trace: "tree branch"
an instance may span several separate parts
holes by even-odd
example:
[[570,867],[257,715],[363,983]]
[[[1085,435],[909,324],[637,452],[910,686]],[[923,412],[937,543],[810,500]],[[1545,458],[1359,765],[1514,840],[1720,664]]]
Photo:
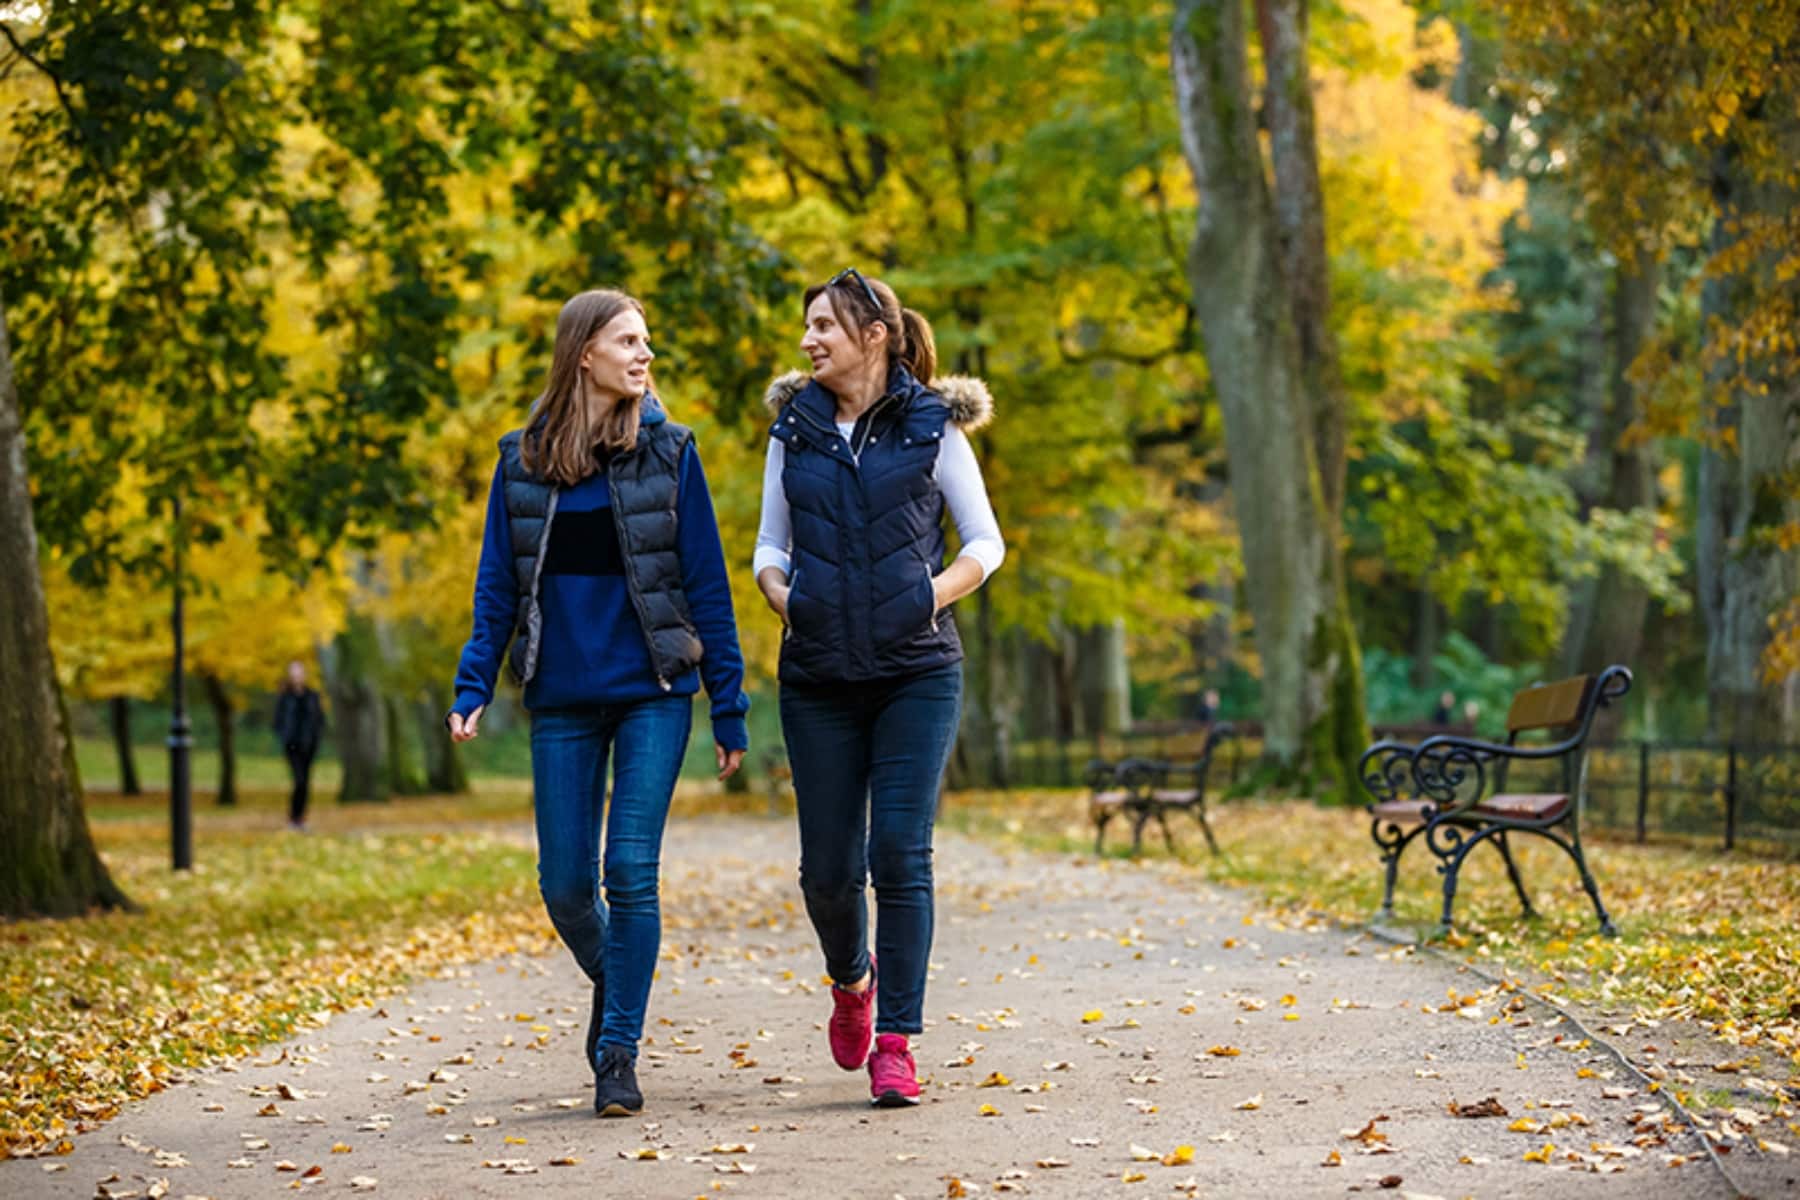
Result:
[[0,29],[18,56],[35,68],[49,80],[64,111],[74,120],[74,110],[59,76],[43,62],[32,54],[28,48],[23,44],[8,23],[0,20]]

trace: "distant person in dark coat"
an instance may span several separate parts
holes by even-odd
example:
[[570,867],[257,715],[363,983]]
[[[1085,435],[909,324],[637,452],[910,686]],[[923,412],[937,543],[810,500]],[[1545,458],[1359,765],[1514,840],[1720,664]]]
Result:
[[291,661],[276,703],[272,724],[277,737],[283,746],[293,782],[289,808],[290,828],[303,831],[309,795],[310,769],[323,732],[324,720],[319,693],[307,685],[305,667],[299,660]]
[[1220,694],[1216,688],[1206,688],[1202,695],[1195,711],[1195,719],[1204,723],[1211,723],[1217,718],[1220,704]]
[[1439,696],[1437,705],[1431,716],[1431,723],[1435,725],[1450,725],[1455,719],[1455,695],[1449,691],[1444,691]]

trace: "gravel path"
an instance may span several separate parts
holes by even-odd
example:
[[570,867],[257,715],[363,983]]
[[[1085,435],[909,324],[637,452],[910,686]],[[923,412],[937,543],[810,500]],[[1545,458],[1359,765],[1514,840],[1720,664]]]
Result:
[[[1632,1081],[1541,1006],[1513,1012],[1478,977],[1327,924],[1296,929],[1238,894],[1201,886],[1166,864],[1132,865],[1010,852],[947,834],[938,838],[939,917],[925,1035],[915,1042],[926,1098],[918,1110],[870,1110],[865,1079],[831,1064],[822,1027],[830,1005],[795,883],[797,852],[791,822],[715,817],[674,822],[666,849],[664,949],[639,1073],[648,1104],[641,1119],[597,1121],[580,1047],[586,1016],[586,987],[567,955],[479,963],[228,1068],[202,1072],[79,1140],[72,1157],[0,1162],[0,1196],[261,1196],[298,1191],[402,1197],[933,1197],[1008,1193],[1041,1197],[1340,1196],[1353,1191],[1439,1197],[1705,1197],[1731,1194],[1702,1155],[1672,1170],[1668,1159],[1701,1151]],[[1492,1098],[1508,1115],[1467,1120],[1447,1110]],[[1521,1117],[1549,1127],[1535,1134],[1508,1129]],[[1525,1159],[1549,1145],[1548,1164]]]

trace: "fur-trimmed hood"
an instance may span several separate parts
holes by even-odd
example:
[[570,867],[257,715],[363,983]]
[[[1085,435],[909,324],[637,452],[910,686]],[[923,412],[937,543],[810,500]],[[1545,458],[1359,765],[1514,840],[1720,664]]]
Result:
[[[951,421],[966,433],[972,433],[988,425],[994,417],[994,400],[985,382],[978,377],[966,375],[937,376],[930,384],[922,385],[923,389],[940,397],[949,409]],[[810,374],[796,370],[776,376],[765,390],[764,403],[771,416],[778,416],[783,408],[813,382]]]

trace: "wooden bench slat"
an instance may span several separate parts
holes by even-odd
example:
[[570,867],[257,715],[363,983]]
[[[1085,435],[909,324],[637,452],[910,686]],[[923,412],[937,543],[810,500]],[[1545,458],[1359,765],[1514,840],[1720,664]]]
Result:
[[1432,806],[1428,803],[1416,800],[1392,800],[1371,805],[1369,811],[1380,820],[1409,823],[1417,823],[1423,821],[1426,813]]
[[1580,720],[1591,682],[1591,676],[1579,675],[1557,682],[1524,689],[1515,694],[1507,715],[1507,730],[1513,733],[1572,725]]
[[1499,794],[1477,803],[1474,811],[1484,815],[1527,820],[1554,820],[1567,811],[1572,798],[1566,794]]

